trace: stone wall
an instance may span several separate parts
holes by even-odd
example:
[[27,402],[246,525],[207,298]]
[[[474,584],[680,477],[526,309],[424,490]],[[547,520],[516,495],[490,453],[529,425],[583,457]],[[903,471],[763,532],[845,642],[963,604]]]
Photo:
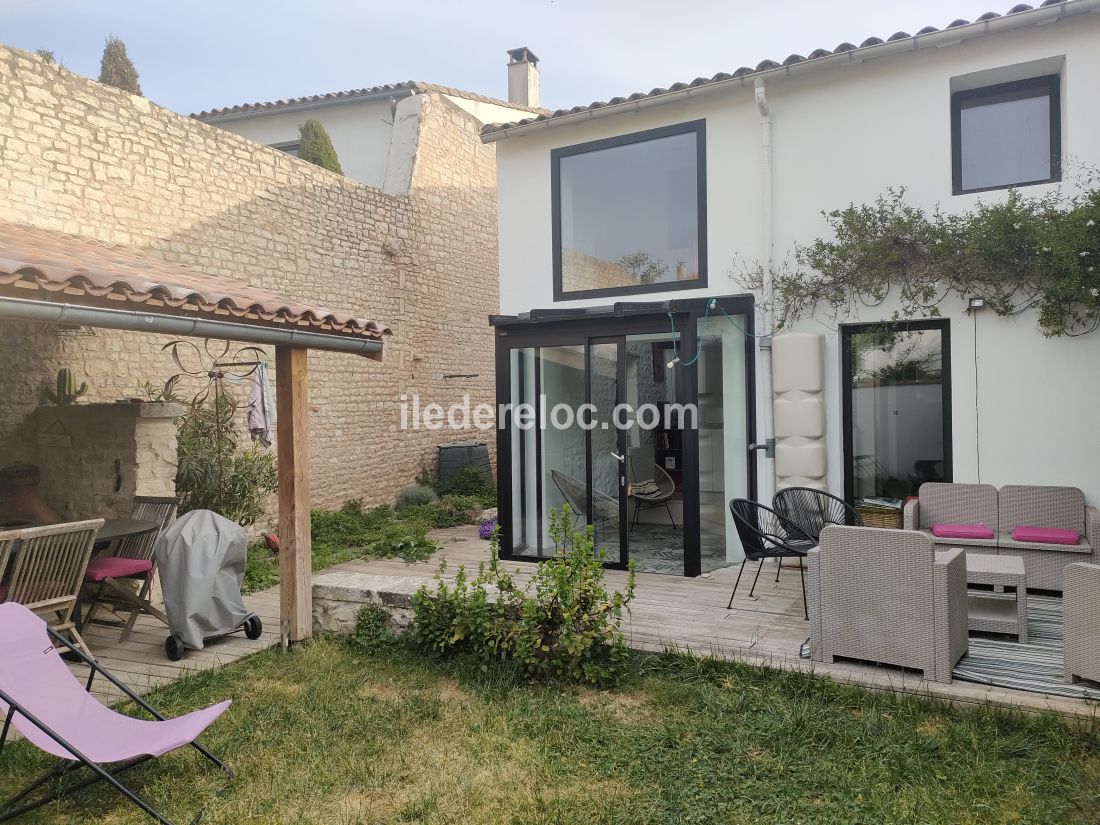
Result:
[[[350,496],[374,503],[390,500],[424,463],[434,463],[437,444],[478,439],[494,447],[493,432],[400,431],[399,396],[415,393],[448,406],[469,392],[475,404],[493,399],[493,339],[485,317],[498,308],[494,149],[479,142],[477,121],[440,95],[426,94],[421,107],[419,137],[409,193],[403,197],[374,189],[87,79],[21,51],[0,47],[0,219],[125,244],[202,272],[238,279],[292,298],[379,320],[394,328],[383,363],[331,353],[310,353],[312,483],[314,506],[334,506]],[[33,431],[33,412],[59,366],[68,367],[90,386],[86,401],[108,401],[136,395],[146,380],[158,385],[177,370],[162,349],[167,337],[99,330],[93,335],[62,337],[52,328],[0,321],[0,464],[30,457],[27,435]]]

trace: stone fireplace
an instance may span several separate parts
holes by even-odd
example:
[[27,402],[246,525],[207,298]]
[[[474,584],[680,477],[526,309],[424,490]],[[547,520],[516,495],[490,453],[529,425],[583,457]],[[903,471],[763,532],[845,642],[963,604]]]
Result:
[[164,402],[124,403],[119,402],[42,406],[36,410],[36,462],[40,470],[40,496],[65,520],[100,517],[127,517],[134,495],[174,496],[177,464],[177,420],[186,410],[181,404]]

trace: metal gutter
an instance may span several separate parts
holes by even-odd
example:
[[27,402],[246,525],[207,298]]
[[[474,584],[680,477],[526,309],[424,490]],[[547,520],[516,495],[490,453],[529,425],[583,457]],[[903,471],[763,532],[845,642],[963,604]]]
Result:
[[263,327],[254,325],[129,310],[80,306],[73,304],[0,296],[0,319],[67,324],[162,334],[224,339],[264,345],[278,345],[357,354],[381,361],[383,342],[362,337]]
[[922,49],[950,47],[980,37],[1035,25],[1051,24],[1067,17],[1100,11],[1100,0],[1068,0],[1063,3],[1033,9],[943,30],[913,35],[904,39],[871,45],[791,64],[747,73],[741,76],[709,82],[699,85],[570,113],[483,133],[480,138],[484,144],[521,136],[544,129],[565,126],[669,103],[755,85],[757,79],[765,81],[778,80],[828,68],[856,65],[865,61],[898,55]]

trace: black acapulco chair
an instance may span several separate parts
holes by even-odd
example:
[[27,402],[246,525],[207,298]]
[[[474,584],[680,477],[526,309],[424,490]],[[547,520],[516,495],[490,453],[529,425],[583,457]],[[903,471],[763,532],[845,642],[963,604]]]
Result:
[[841,499],[821,490],[803,487],[792,487],[778,491],[773,498],[772,508],[784,518],[796,525],[803,534],[813,540],[815,546],[820,540],[821,531],[829,524],[844,526],[864,526],[862,519],[856,510]]
[[750,591],[752,597],[765,559],[799,558],[804,607],[804,617],[808,619],[805,590],[804,567],[801,560],[817,543],[804,534],[795,524],[767,506],[745,499],[732,499],[729,506],[745,555],[727,609],[732,609],[733,602],[745,564],[750,561],[760,562]]

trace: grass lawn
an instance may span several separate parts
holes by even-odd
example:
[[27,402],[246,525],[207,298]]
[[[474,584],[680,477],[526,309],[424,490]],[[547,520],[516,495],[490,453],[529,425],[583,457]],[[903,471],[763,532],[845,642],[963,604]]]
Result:
[[[1100,819],[1100,742],[1095,731],[1071,730],[1052,718],[1026,717],[993,710],[960,710],[928,700],[901,699],[795,675],[673,656],[640,656],[642,676],[620,692],[518,684],[502,669],[434,662],[401,649],[371,657],[339,640],[319,639],[288,653],[270,650],[221,670],[205,672],[153,694],[154,702],[174,715],[228,696],[236,702],[205,740],[237,770],[237,780],[210,804],[207,823],[495,823],[502,825],[584,823],[918,823],[924,824],[1095,823]],[[165,800],[170,817],[185,823],[223,784],[193,753],[181,752],[134,770],[130,779],[153,800]],[[98,790],[21,820],[40,823],[145,823],[145,819],[110,795]],[[20,742],[0,758],[0,793],[8,793],[47,763],[32,747]]]

